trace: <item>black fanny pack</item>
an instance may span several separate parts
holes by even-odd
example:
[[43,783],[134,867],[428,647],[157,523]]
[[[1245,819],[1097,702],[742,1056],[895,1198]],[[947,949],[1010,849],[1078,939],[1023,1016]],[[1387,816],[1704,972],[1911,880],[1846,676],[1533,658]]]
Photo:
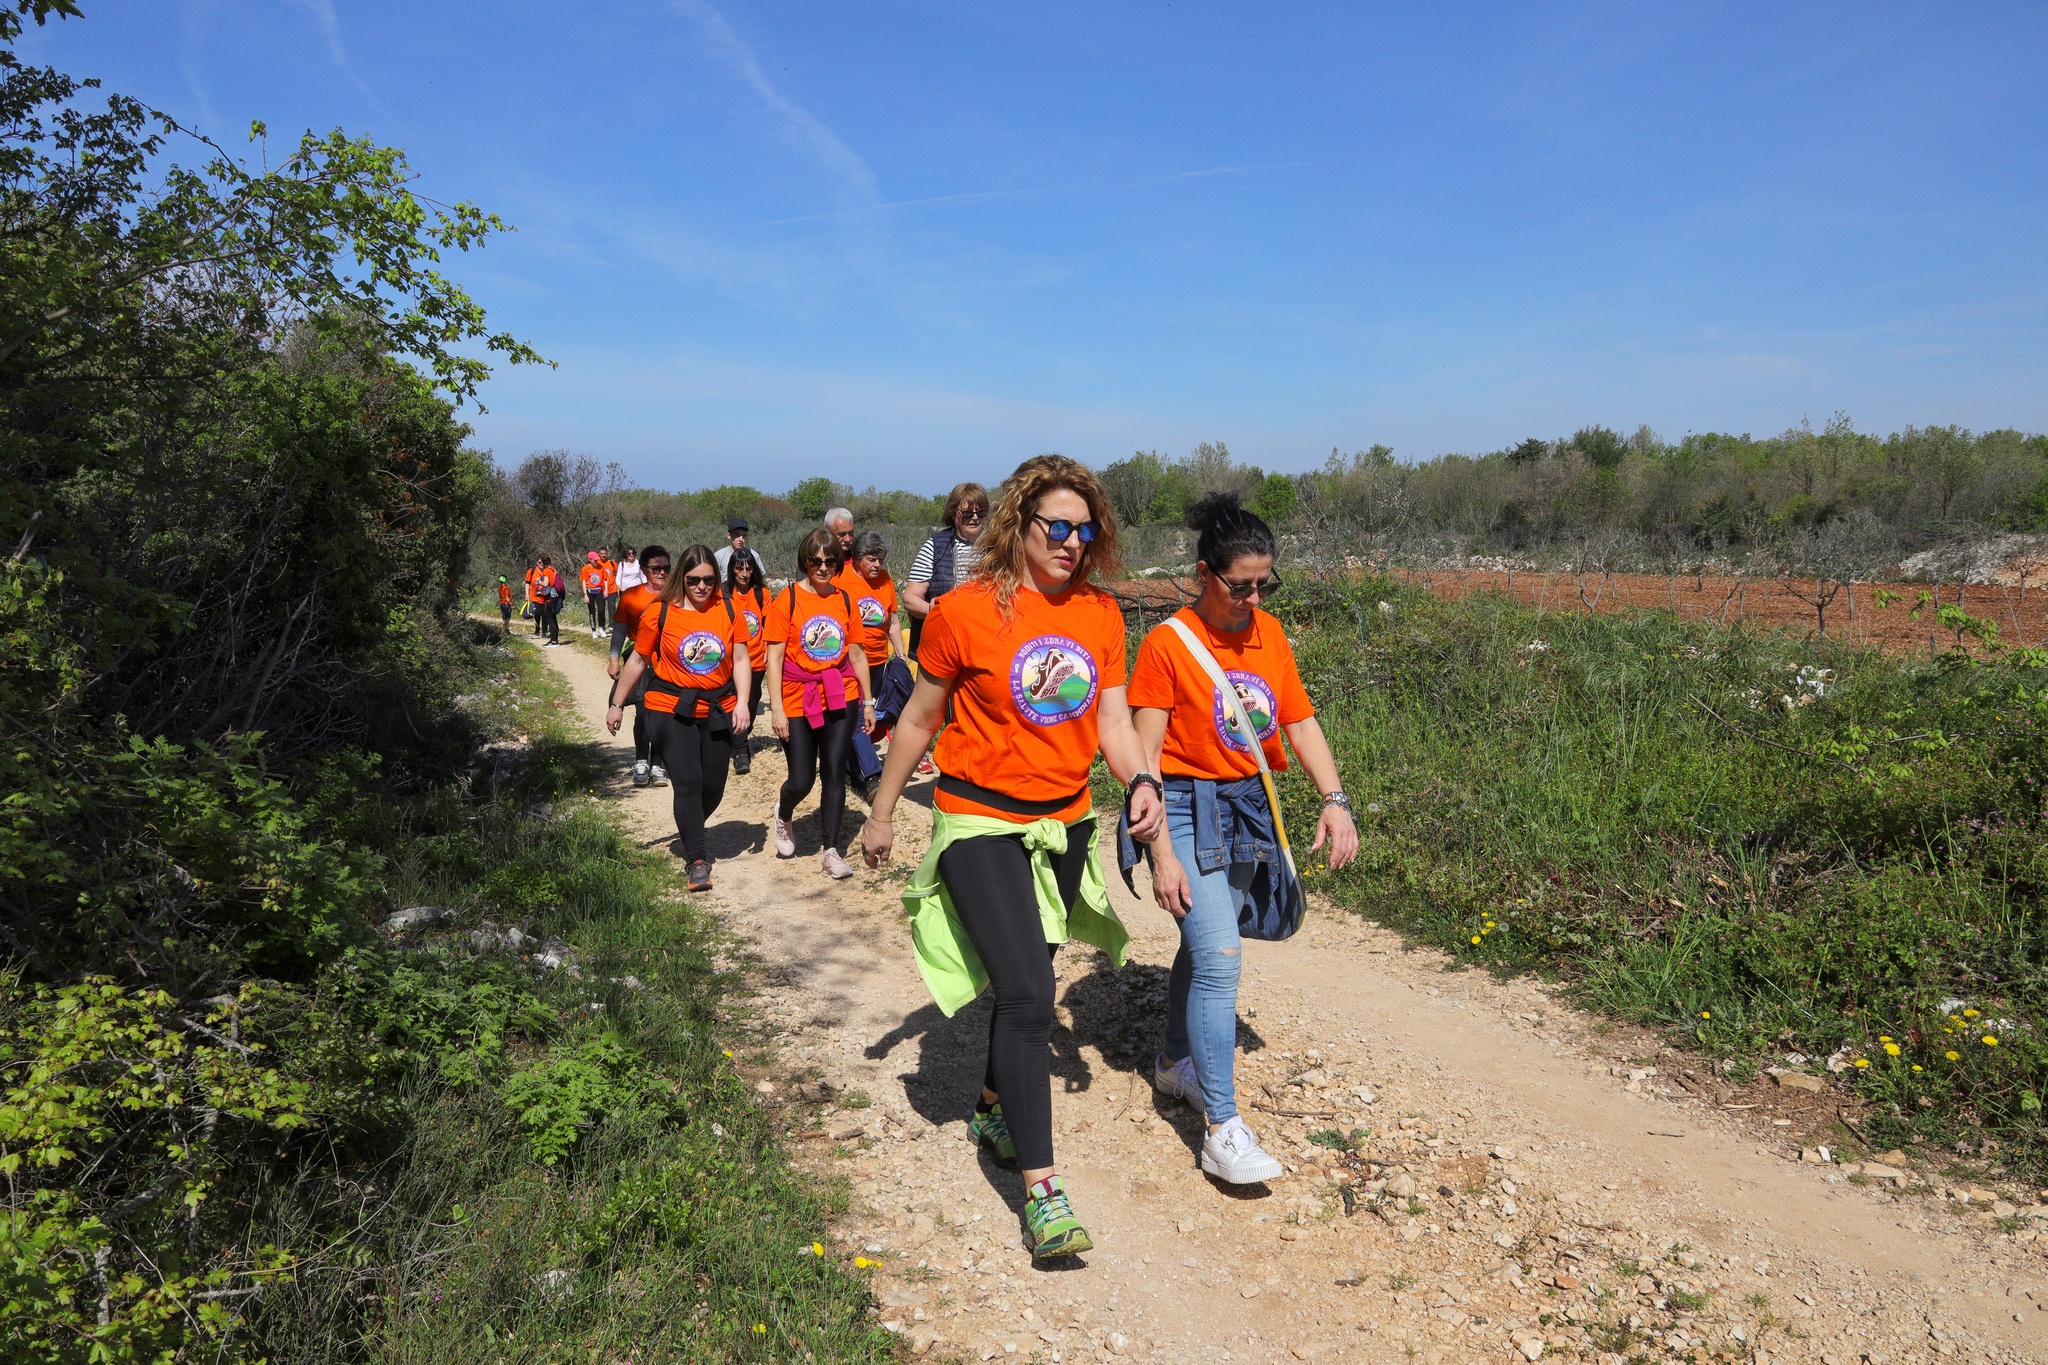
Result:
[[1047,801],[1027,801],[981,786],[942,772],[937,781],[937,789],[949,795],[1010,814],[1033,817],[1052,816],[1066,809],[1088,792],[1086,786],[1066,796]]
[[730,678],[716,689],[700,689],[684,688],[659,677],[650,666],[643,676],[645,693],[672,696],[678,698],[675,714],[679,720],[692,721],[696,719],[696,702],[708,702],[708,722],[713,732],[731,729],[730,715],[719,704],[724,698],[736,696],[736,683]]

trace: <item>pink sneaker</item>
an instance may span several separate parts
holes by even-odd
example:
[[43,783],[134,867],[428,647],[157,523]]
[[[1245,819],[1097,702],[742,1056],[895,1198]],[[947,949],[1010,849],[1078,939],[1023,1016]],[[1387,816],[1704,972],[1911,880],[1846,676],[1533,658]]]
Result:
[[773,817],[772,830],[772,842],[777,858],[794,858],[796,850],[792,825],[778,814]]
[[916,776],[924,777],[936,775],[937,769],[929,753],[921,757],[915,771]]
[[834,880],[843,880],[854,876],[854,870],[838,849],[828,847],[821,852],[821,863],[824,871]]

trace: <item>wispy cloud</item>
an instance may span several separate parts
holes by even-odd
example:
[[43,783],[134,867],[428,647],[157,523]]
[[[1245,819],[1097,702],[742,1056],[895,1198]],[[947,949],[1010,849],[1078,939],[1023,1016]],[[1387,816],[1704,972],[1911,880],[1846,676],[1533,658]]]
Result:
[[206,12],[210,7],[209,0],[193,0],[185,9],[180,57],[180,68],[193,101],[201,130],[217,137],[224,132],[212,103],[202,72],[203,62],[201,48]]
[[710,53],[740,77],[778,122],[785,140],[817,161],[831,175],[842,195],[870,206],[881,199],[875,176],[867,161],[821,120],[788,98],[769,80],[754,50],[734,31],[722,12],[705,0],[674,0],[675,9],[697,24]]
[[1271,170],[1301,168],[1309,163],[1302,161],[1275,162],[1241,166],[1224,166],[1196,169],[1170,174],[1160,178],[1157,183],[1165,183],[1218,176],[1241,176]]
[[388,119],[392,116],[377,94],[358,73],[351,62],[332,0],[292,0],[310,15],[324,42],[331,62],[370,102],[377,111]]

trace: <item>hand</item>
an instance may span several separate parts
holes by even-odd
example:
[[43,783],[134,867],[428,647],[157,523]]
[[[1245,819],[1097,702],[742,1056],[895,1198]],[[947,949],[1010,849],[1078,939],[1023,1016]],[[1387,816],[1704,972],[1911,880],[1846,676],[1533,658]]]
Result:
[[779,710],[773,710],[771,714],[771,728],[777,738],[786,741],[790,738],[790,726],[787,716]]
[[730,717],[735,733],[744,732],[753,720],[746,702],[742,701],[736,705]]
[[876,868],[889,860],[893,849],[893,824],[876,818],[871,815],[862,826],[860,841],[863,859],[869,868]]
[[620,675],[623,666],[621,658],[615,654],[608,658],[607,670],[611,679],[616,680]]
[[1149,785],[1141,785],[1130,793],[1129,806],[1129,829],[1134,840],[1149,844],[1158,836],[1163,824],[1163,805],[1157,792]]
[[1184,918],[1191,903],[1191,886],[1185,868],[1170,851],[1154,847],[1153,851],[1152,886],[1155,903],[1177,919]]
[[1355,859],[1358,849],[1358,836],[1351,812],[1342,806],[1326,805],[1322,808],[1310,849],[1311,854],[1322,848],[1327,840],[1329,845],[1328,866],[1333,872]]
[[612,704],[606,714],[606,726],[609,733],[615,735],[619,732],[623,717],[623,707],[617,704]]

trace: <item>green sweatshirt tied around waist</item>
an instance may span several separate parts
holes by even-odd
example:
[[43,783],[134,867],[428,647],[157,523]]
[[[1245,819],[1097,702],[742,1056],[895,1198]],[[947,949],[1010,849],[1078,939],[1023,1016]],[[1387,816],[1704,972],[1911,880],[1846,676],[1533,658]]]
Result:
[[935,1002],[948,1017],[976,998],[989,983],[985,969],[957,914],[950,892],[939,873],[939,858],[955,841],[986,836],[1021,836],[1028,852],[1045,939],[1050,945],[1076,939],[1106,952],[1118,969],[1124,964],[1130,935],[1110,905],[1097,846],[1091,841],[1072,911],[1060,899],[1052,858],[1067,851],[1070,829],[1096,819],[1092,813],[1069,826],[1047,817],[1024,824],[987,816],[952,814],[934,809],[931,844],[902,899],[909,916],[917,966]]

